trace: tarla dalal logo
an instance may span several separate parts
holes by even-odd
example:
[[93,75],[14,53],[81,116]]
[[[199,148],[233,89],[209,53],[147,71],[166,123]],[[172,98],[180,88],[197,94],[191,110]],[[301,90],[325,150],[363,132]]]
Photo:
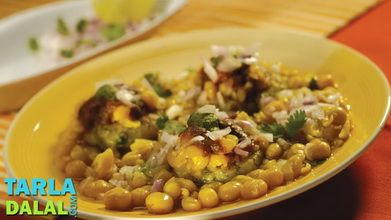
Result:
[[70,205],[68,209],[65,210],[64,201],[60,201],[46,200],[46,204],[40,206],[39,201],[33,198],[33,201],[25,200],[20,203],[13,200],[6,200],[6,215],[33,215],[37,216],[52,215],[56,216],[61,215],[66,215],[77,216],[77,200],[75,187],[71,178],[65,178],[61,190],[56,189],[56,179],[50,178],[47,180],[40,178],[34,178],[29,182],[23,178],[18,179],[14,178],[5,178],[4,181],[7,186],[7,194],[10,196],[18,196],[22,195],[29,196],[39,196],[44,197],[49,195],[52,196],[63,196],[70,195]]

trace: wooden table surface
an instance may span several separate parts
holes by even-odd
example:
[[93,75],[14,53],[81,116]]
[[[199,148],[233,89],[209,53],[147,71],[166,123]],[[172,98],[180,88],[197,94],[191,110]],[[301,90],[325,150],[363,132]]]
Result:
[[[166,22],[153,33],[153,36],[175,32],[182,32],[196,29],[213,28],[232,26],[251,27],[257,27],[265,25],[271,25],[292,28],[327,36],[345,25],[357,16],[378,3],[380,0],[308,0],[208,0],[189,0],[187,5],[176,15]],[[46,3],[55,2],[54,0],[0,0],[0,18],[10,15],[20,11],[41,5]]]

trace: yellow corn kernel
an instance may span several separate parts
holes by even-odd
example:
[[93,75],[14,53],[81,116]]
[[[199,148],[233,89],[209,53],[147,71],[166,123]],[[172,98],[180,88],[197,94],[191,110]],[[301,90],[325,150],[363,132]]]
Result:
[[302,76],[303,75],[297,75],[290,77],[290,79],[288,81],[288,88],[296,89],[299,88],[303,87],[308,85],[309,80],[307,78]]
[[209,158],[204,156],[204,154],[203,150],[198,147],[194,146],[192,147],[188,147],[185,154],[187,158],[190,158],[192,163],[188,163],[189,166],[196,170],[200,170],[206,167],[208,163],[209,159]]
[[263,114],[265,113],[261,111],[259,112],[254,114],[254,118],[257,123],[262,123],[267,121],[267,118],[265,114]]
[[247,113],[243,111],[239,111],[236,116],[236,119],[241,120],[249,120],[250,118],[250,117]]
[[266,76],[266,74],[262,71],[260,69],[258,65],[251,65],[250,68],[249,73],[249,77],[253,79],[258,81],[265,82]]
[[175,178],[175,181],[179,183],[181,187],[181,188],[185,188],[186,189],[190,192],[193,192],[197,190],[198,189],[194,182],[192,180],[183,178]]
[[140,158],[143,155],[132,152],[128,152],[122,157],[121,161],[123,165],[130,166],[140,165],[144,163],[144,160]]
[[198,199],[201,203],[202,207],[209,208],[211,208],[217,206],[219,203],[219,198],[215,190],[214,190],[210,188],[205,188],[201,189],[198,195]]
[[227,168],[228,164],[228,160],[227,156],[219,154],[212,154],[210,157],[209,164],[208,162],[207,168],[211,171],[215,171],[222,168]]
[[155,141],[150,140],[146,139],[135,139],[135,141],[131,144],[130,149],[131,147],[131,152],[132,152],[136,154],[140,154],[145,158],[147,158],[151,152],[154,146],[155,142]]
[[223,81],[223,82],[219,84],[219,90],[222,94],[222,95],[226,96],[230,96],[232,94],[232,90],[233,84],[234,83],[232,78],[227,79],[229,80]]
[[286,108],[283,102],[279,100],[275,100],[267,104],[262,110],[266,117],[272,117],[272,115],[274,112],[278,112],[284,110],[286,110]]
[[210,100],[214,100],[216,97],[216,88],[213,82],[209,81],[207,81],[206,83],[205,81],[204,87],[204,91],[206,91],[207,96]]
[[161,169],[160,171],[155,174],[154,179],[156,179],[154,180],[161,179],[165,182],[166,182],[171,178],[173,177],[173,174],[166,169]]
[[130,109],[126,106],[119,106],[115,108],[115,109],[112,116],[112,120],[115,122],[117,122],[126,127],[131,128],[136,128],[140,126],[141,125],[140,121],[134,121],[129,118]]
[[129,183],[132,188],[138,188],[146,185],[148,180],[147,176],[143,173],[139,171],[136,172],[135,171],[129,180]]
[[232,151],[238,143],[239,141],[238,137],[230,134],[226,136],[220,139],[219,138],[219,143],[221,147],[222,145],[223,151],[226,154],[232,152]]
[[147,196],[146,199],[146,206],[148,210],[148,212],[155,214],[166,214],[170,212],[171,212],[174,207],[174,201],[172,197],[165,193],[159,192],[153,192]]
[[142,99],[148,106],[149,107],[153,109],[162,109],[160,108],[164,107],[160,100],[160,97],[155,93],[151,91],[144,91],[141,93],[141,97]]
[[243,88],[239,88],[237,92],[238,101],[240,102],[244,102],[246,98],[247,95],[245,89]]
[[209,160],[209,156],[206,154],[204,152],[200,147],[194,145],[190,145],[190,146],[173,151],[170,152],[167,156],[167,160],[170,166],[171,166],[176,170],[181,172],[185,172],[193,175],[197,175],[200,174],[200,171],[205,168],[208,164]]
[[109,147],[108,149],[107,149],[103,152],[97,155],[92,164],[92,168],[94,169],[96,176],[99,179],[106,179],[110,177],[115,167],[115,160],[113,152]]
[[326,74],[328,75],[319,75],[318,80],[317,78],[317,83],[320,89],[323,89],[327,87],[336,87],[336,85],[330,74]]
[[181,195],[182,197],[186,197],[190,196],[190,191],[189,190],[185,188],[181,188]]

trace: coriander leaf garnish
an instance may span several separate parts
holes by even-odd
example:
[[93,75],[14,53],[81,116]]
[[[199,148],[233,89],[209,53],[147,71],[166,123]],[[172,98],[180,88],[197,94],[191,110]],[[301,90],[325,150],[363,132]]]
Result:
[[263,124],[260,126],[260,130],[267,133],[272,133],[274,138],[280,138],[284,136],[286,132],[284,126],[281,125],[276,123],[272,123],[274,124]]
[[163,116],[159,117],[156,121],[156,124],[159,129],[163,129],[165,126],[165,125],[168,121],[169,120],[167,116]]
[[148,73],[144,75],[144,77],[149,83],[153,89],[156,93],[158,95],[161,97],[168,97],[172,95],[171,91],[163,87],[158,81],[158,77],[156,73]]
[[74,56],[74,52],[72,50],[68,49],[63,49],[60,51],[60,55],[65,58],[72,58]]
[[124,35],[125,33],[125,29],[123,25],[119,24],[110,24],[108,25],[102,29],[102,32],[101,32],[105,38],[109,41],[112,41],[118,39]]
[[291,139],[295,137],[298,133],[299,131],[304,125],[306,121],[306,116],[305,111],[301,110],[299,110],[295,112],[288,118],[288,121],[285,127],[287,134]]
[[77,24],[76,27],[76,31],[77,29],[78,33],[83,34],[85,31],[88,23],[87,20],[83,19],[80,19]]
[[32,37],[30,39],[29,37],[28,43],[30,50],[34,52],[38,51],[40,47],[39,48],[39,44],[36,38]]
[[69,35],[69,30],[65,22],[62,18],[58,18],[57,21],[57,30],[59,34],[60,32],[60,34],[65,36]]
[[210,60],[214,67],[218,67],[216,66],[222,61],[223,57],[221,56],[216,56],[218,57],[214,57],[210,58]]
[[96,91],[95,98],[105,100],[114,100],[116,96],[117,89],[112,85],[107,84],[102,86]]
[[273,134],[274,138],[278,138],[285,137],[289,139],[294,139],[299,132],[299,131],[304,125],[306,121],[306,116],[305,111],[301,110],[299,110],[294,112],[294,113],[290,115],[285,126],[276,123],[270,124],[262,124],[259,128],[261,131]]

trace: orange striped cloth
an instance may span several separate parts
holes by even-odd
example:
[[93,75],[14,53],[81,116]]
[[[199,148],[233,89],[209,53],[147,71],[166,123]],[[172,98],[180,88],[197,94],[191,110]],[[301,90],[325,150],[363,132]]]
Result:
[[8,129],[16,114],[14,113],[2,113],[4,114],[0,114],[0,205],[4,205],[6,199],[10,199],[16,201],[21,201],[26,198],[12,196],[12,198],[7,195],[7,190],[6,186],[4,182],[4,178],[8,177],[7,172],[4,163],[4,146],[5,138],[7,130]]

